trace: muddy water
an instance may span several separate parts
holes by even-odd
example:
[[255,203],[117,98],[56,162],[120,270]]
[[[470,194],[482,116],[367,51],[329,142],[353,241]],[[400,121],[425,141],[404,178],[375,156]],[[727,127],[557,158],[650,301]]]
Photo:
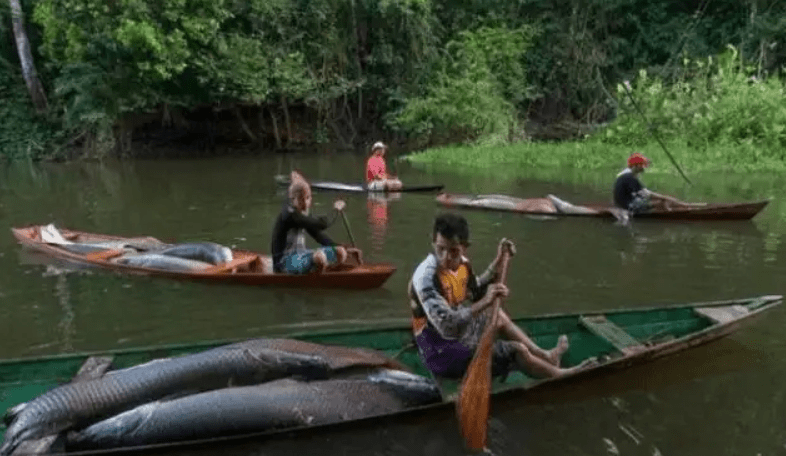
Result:
[[[271,225],[284,200],[272,177],[296,167],[310,178],[354,182],[362,176],[363,157],[339,153],[317,155],[271,155],[266,157],[67,165],[8,165],[0,171],[0,212],[7,235],[0,237],[0,358],[285,333],[292,330],[357,325],[357,321],[398,321],[409,317],[403,291],[413,268],[428,254],[431,220],[440,210],[431,195],[408,194],[393,200],[370,199],[363,195],[314,194],[315,212],[327,211],[335,197],[345,197],[351,230],[368,261],[391,261],[400,268],[382,288],[367,292],[287,290],[197,284],[88,271],[69,272],[17,247],[9,227],[52,222],[78,230],[131,235],[151,235],[164,240],[209,240],[248,249],[269,251]],[[505,213],[464,212],[471,224],[471,255],[478,267],[485,267],[502,236],[514,239],[519,247],[508,277],[512,292],[508,307],[515,316],[783,294],[786,269],[784,175],[693,175],[694,186],[685,186],[674,175],[654,174],[644,178],[655,189],[693,200],[724,201],[772,197],[770,205],[751,222],[678,223],[636,222],[628,229],[600,220],[534,218]],[[537,403],[505,404],[492,415],[492,448],[497,454],[570,455],[729,455],[786,454],[785,404],[782,383],[786,369],[786,339],[784,311],[778,308],[769,317],[723,341],[589,385],[576,385]],[[395,169],[406,183],[443,183],[455,193],[504,193],[519,196],[541,196],[551,192],[573,202],[609,200],[609,184],[615,172],[539,174],[523,170],[454,171],[416,168],[398,162]],[[321,453],[338,454],[460,454],[454,422],[450,416],[420,422],[240,448],[249,454]],[[348,241],[347,232],[339,222],[328,230],[334,240]]]

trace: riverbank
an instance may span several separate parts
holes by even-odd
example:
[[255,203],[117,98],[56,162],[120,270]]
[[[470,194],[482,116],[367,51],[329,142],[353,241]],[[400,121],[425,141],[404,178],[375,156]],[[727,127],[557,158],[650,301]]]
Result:
[[[494,168],[503,173],[519,173],[522,169],[531,168],[550,169],[559,173],[563,172],[596,169],[615,169],[624,167],[627,157],[634,151],[642,152],[654,162],[648,174],[679,174],[663,149],[655,140],[636,147],[605,143],[598,139],[591,138],[583,141],[549,142],[521,142],[503,146],[462,146],[433,148],[400,157],[414,165],[436,165],[454,168]],[[682,140],[667,141],[667,149],[686,174],[725,171],[786,171],[786,162],[764,154],[761,149],[748,144],[720,146],[699,150],[686,146]]]

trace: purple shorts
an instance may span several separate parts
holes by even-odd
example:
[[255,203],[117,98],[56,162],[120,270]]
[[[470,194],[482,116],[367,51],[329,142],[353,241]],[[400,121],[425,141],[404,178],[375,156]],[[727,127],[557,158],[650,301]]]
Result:
[[[425,365],[435,376],[454,379],[462,378],[474,354],[474,349],[469,348],[457,340],[444,339],[435,329],[427,325],[415,339],[418,347],[420,356]],[[511,341],[497,340],[494,344],[492,358],[492,377],[503,377],[516,367],[516,350],[514,345]]]

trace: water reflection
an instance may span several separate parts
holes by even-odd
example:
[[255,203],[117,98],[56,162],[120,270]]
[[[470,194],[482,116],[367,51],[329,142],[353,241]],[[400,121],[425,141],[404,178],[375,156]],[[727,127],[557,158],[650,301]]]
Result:
[[62,318],[58,324],[62,339],[62,343],[61,347],[63,352],[69,352],[73,351],[72,339],[75,333],[74,321],[75,315],[71,300],[71,296],[66,275],[63,273],[57,273],[55,283],[55,295],[61,308],[62,314]]
[[[719,266],[730,260],[741,262],[754,260],[750,253],[750,249],[766,248],[765,235],[755,224],[749,221],[742,222],[729,222],[724,225],[698,225],[694,223],[681,224],[647,223],[639,223],[627,229],[621,228],[619,235],[615,236],[615,242],[622,259],[635,262],[645,258],[647,254],[667,254],[672,262],[681,263],[687,256],[690,261],[695,260],[694,252],[689,250],[696,248],[701,252],[701,256],[707,265]],[[778,244],[777,238],[769,241],[772,251]]]
[[400,200],[402,195],[399,193],[382,193],[368,192],[367,205],[368,223],[371,230],[371,245],[373,254],[380,253],[384,248],[385,240],[387,237],[388,226],[389,206],[390,202]]

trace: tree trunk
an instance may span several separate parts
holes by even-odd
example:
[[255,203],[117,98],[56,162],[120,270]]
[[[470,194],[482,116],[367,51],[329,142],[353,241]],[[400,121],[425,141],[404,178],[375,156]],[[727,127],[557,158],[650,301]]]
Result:
[[20,0],[9,0],[12,15],[13,29],[23,75],[33,103],[37,111],[40,113],[47,111],[47,99],[36,71],[29,43],[25,29],[23,11],[21,7]]
[[270,107],[270,111],[272,122],[276,144],[277,148],[280,149],[282,148],[282,144],[281,137],[279,132],[277,120],[276,115],[272,107]]
[[286,96],[282,95],[281,100],[285,121],[285,125],[287,133],[287,147],[290,147],[292,143],[292,134],[291,123],[288,108]]
[[257,138],[251,130],[243,118],[242,114],[236,105],[233,109],[234,114],[240,123],[243,130],[248,137],[253,143],[257,143]]

